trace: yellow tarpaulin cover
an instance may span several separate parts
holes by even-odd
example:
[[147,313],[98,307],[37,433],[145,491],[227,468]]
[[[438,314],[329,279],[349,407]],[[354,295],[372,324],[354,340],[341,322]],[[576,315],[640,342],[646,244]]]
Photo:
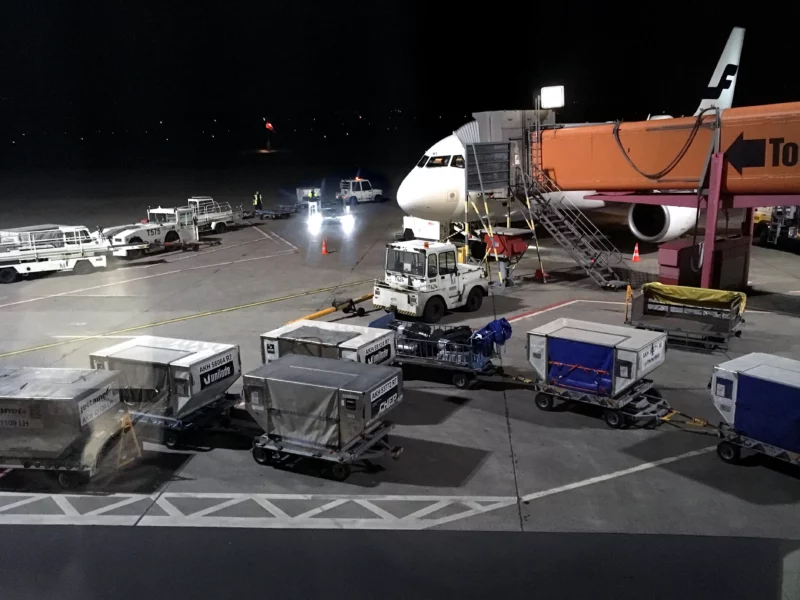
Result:
[[739,312],[744,313],[747,298],[745,293],[739,292],[661,284],[656,282],[642,285],[642,291],[646,296],[663,303],[691,305],[700,308],[706,307],[711,308],[722,308],[729,307],[737,298],[741,300]]

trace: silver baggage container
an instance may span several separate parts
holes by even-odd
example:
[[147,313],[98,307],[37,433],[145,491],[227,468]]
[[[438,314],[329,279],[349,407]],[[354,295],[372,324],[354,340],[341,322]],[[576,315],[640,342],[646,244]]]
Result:
[[120,428],[120,415],[119,374],[113,371],[98,371],[87,369],[37,368],[17,368],[0,368],[0,462],[8,466],[14,466],[10,462],[19,461],[19,466],[43,467],[37,461],[66,461],[76,468],[84,467],[92,471],[104,445]]
[[89,355],[91,368],[119,371],[123,398],[136,412],[150,412],[176,417],[184,417],[212,403],[221,397],[241,375],[241,365],[238,345],[148,336],[140,336]]
[[268,363],[288,354],[298,354],[328,358],[340,358],[370,364],[390,364],[394,361],[396,353],[394,331],[349,324],[304,320],[300,320],[261,335],[261,351],[263,363]]
[[386,417],[403,399],[402,370],[396,367],[370,365],[349,361],[290,354],[260,367],[244,375],[244,395],[246,408],[271,439],[279,439],[306,446],[339,451],[347,449],[358,441],[362,435],[380,426]]

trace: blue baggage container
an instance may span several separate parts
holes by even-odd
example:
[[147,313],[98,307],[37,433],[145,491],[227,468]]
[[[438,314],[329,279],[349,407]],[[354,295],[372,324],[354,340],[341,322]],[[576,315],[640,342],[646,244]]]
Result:
[[794,452],[800,452],[800,361],[762,353],[752,353],[716,366],[712,378],[712,400],[724,420],[735,432],[761,442]]
[[618,396],[665,362],[667,333],[641,330],[626,326],[609,325],[570,319],[558,319],[528,332],[528,357],[538,380],[564,389],[604,396]]

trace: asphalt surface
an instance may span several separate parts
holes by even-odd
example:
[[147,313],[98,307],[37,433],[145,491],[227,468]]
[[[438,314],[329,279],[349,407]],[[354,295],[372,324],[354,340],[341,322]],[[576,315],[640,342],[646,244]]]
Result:
[[796,599],[800,577],[800,543],[787,541],[739,538],[712,538],[696,536],[474,532],[361,532],[141,529],[12,526],[4,528],[0,554],[0,577],[3,600],[71,600],[165,598],[193,598],[198,600],[245,597],[350,599],[355,598],[586,598],[615,600],[668,599]]
[[[41,564],[49,566],[62,594],[173,595],[196,586],[194,597],[228,597],[236,593],[287,593],[302,597],[337,594],[401,597],[449,594],[562,597],[778,598],[797,577],[793,540],[800,540],[800,472],[785,464],[756,457],[737,467],[724,464],[714,455],[715,438],[670,428],[610,430],[592,408],[565,405],[548,414],[535,408],[529,389],[492,380],[473,390],[457,391],[441,373],[406,372],[405,400],[391,416],[397,425],[392,441],[405,447],[399,461],[382,461],[378,471],[356,470],[345,483],[326,479],[314,464],[302,461],[282,469],[259,466],[251,459],[248,438],[215,433],[199,435],[184,451],[170,451],[158,443],[146,443],[144,456],[127,468],[105,470],[84,489],[67,493],[46,476],[18,471],[0,472],[1,597],[46,597],[51,579],[41,577]],[[366,294],[383,269],[383,246],[399,228],[401,214],[395,205],[358,206],[356,230],[350,237],[333,225],[317,236],[307,234],[302,215],[225,233],[221,245],[197,253],[157,255],[85,276],[62,275],[43,277],[0,288],[0,364],[86,368],[89,353],[140,333],[240,344],[243,373],[260,365],[259,335],[341,299]],[[758,349],[796,358],[800,353],[800,264],[792,254],[754,248],[746,330],[724,355],[670,350],[665,365],[652,374],[656,385],[673,407],[716,423],[719,419],[705,389],[714,364]],[[624,321],[624,293],[599,292],[549,240],[543,240],[542,257],[550,279],[545,286],[532,281],[538,264],[532,251],[518,267],[515,286],[486,300],[478,313],[453,312],[442,321],[480,326],[499,315],[511,318],[515,333],[500,357],[509,373],[530,376],[525,353],[525,332],[560,316],[619,325]],[[115,204],[102,215],[105,225],[138,220],[141,206]],[[645,247],[636,269],[645,279],[655,273],[656,251]],[[365,325],[376,313],[360,319],[339,314],[331,318]],[[168,205],[170,199],[148,196],[148,203]],[[331,254],[319,253],[323,236]]]

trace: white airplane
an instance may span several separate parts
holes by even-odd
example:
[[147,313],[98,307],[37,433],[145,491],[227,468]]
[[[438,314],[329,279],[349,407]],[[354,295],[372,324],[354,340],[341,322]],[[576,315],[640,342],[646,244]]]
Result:
[[[402,210],[410,216],[425,220],[444,222],[465,220],[465,148],[455,133],[432,145],[404,179],[397,191],[397,201]],[[632,233],[641,241],[659,243],[676,239],[691,229],[696,219],[696,210],[692,208],[631,204],[628,214],[628,223]],[[698,116],[703,110],[714,107],[724,109],[731,107],[736,83],[745,29],[733,28],[707,89],[706,95],[693,115]],[[566,191],[549,195],[552,203],[567,202],[582,210],[590,210],[603,207],[604,201],[588,199],[596,191]],[[490,216],[495,219],[505,219],[507,209],[498,201],[490,204]],[[668,115],[649,116],[647,120],[670,119]],[[474,121],[464,126],[475,125]],[[482,209],[482,203],[476,203]]]

